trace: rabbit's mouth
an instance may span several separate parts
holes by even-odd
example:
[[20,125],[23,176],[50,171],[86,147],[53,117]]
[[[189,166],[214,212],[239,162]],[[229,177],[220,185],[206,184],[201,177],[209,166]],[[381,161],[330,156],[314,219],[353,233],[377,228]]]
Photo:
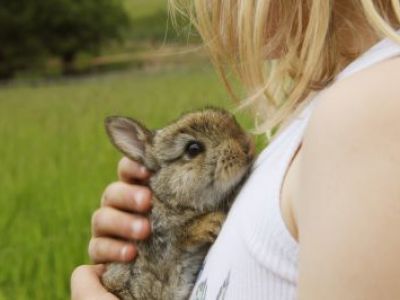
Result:
[[215,175],[217,179],[214,182],[214,188],[219,190],[217,191],[225,196],[229,194],[235,193],[247,177],[250,171],[252,159],[249,159],[249,161],[240,166],[231,165],[229,168],[225,168],[219,175]]
[[239,145],[235,142],[226,143],[220,151],[221,154],[217,160],[216,167],[214,171],[213,181],[215,187],[220,187],[221,191],[224,190],[224,194],[228,193],[246,177],[253,163],[255,155],[255,146],[249,139],[245,144]]

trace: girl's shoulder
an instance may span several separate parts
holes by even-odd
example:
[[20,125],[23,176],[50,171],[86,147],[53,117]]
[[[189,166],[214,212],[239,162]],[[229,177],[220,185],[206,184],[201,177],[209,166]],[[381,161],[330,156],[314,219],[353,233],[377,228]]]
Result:
[[[400,250],[400,236],[397,231],[400,226],[400,87],[398,80],[400,76],[400,58],[394,58],[364,70],[336,83],[321,93],[308,123],[299,157],[299,169],[295,193],[297,198],[293,202],[300,239],[300,297],[326,298],[327,292],[331,295],[330,299],[356,298],[361,299],[377,299],[376,290],[385,290],[394,300],[400,293],[400,283],[398,254]],[[352,281],[351,295],[346,287]],[[315,282],[319,283],[315,290]],[[387,278],[394,280],[381,280]]]
[[[390,112],[381,110],[389,107],[391,105],[398,105],[400,102],[400,86],[399,82],[400,76],[400,57],[395,57],[358,72],[349,77],[334,83],[328,88],[323,91],[320,95],[312,117],[313,123],[310,122],[310,127],[317,122],[319,126],[325,125],[327,121],[331,120],[339,121],[347,116],[352,116],[351,120],[358,121],[357,116],[361,117],[366,111],[374,111],[379,118],[379,113],[386,113]],[[377,107],[381,108],[376,112]]]
[[[319,95],[304,135],[302,151],[304,155],[313,153],[313,158],[309,163],[319,163],[318,159],[324,159],[330,157],[330,162],[335,157],[344,163],[352,159],[352,155],[359,154],[378,156],[386,155],[392,148],[382,147],[393,142],[393,147],[400,146],[400,57],[396,57],[359,72],[347,78],[333,84]],[[339,157],[340,153],[344,157]]]
[[[400,161],[400,56],[361,71],[346,79],[339,81],[320,93],[305,131],[300,154],[303,168],[303,172],[309,173],[318,171],[325,173],[315,178],[316,188],[323,185],[325,180],[331,182],[335,177],[339,180],[338,184],[343,182],[342,172],[348,173],[358,171],[365,175],[371,172],[376,175],[372,162],[383,163],[387,160]],[[400,173],[400,163],[391,165]],[[387,175],[383,178],[375,178],[375,182],[387,180]],[[299,176],[300,181],[308,176]],[[385,162],[390,165],[390,161]]]

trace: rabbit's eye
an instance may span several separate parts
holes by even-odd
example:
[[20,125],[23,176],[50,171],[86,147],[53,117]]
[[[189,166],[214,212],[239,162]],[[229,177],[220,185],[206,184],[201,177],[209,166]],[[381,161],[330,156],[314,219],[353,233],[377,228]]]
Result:
[[191,158],[193,158],[199,154],[204,151],[204,147],[200,142],[194,141],[190,141],[187,145],[185,151],[187,155]]

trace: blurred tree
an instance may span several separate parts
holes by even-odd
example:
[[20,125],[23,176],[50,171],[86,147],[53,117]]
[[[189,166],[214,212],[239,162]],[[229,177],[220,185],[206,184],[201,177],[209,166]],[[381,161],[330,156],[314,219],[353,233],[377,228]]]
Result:
[[30,0],[36,2],[39,9],[37,19],[40,28],[42,41],[50,53],[61,58],[63,65],[63,74],[70,74],[74,72],[74,62],[78,53],[83,51],[96,54],[106,42],[121,39],[123,30],[128,27],[130,19],[123,7],[121,0],[39,0],[41,1]]
[[0,79],[7,79],[13,76],[15,70],[25,68],[39,62],[43,55],[46,51],[39,36],[36,24],[33,22],[36,11],[34,1],[18,0],[0,0]]
[[112,40],[121,39],[123,30],[129,26],[130,20],[120,0],[0,0],[0,79],[12,77],[15,71],[35,64],[47,54],[53,55],[61,58],[63,65],[63,74],[69,74],[74,72],[74,61],[79,52],[97,53],[104,44]]

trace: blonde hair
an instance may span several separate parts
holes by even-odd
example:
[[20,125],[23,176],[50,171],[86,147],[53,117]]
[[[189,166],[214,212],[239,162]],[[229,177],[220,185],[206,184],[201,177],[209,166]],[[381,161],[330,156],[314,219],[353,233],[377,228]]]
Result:
[[355,15],[346,18],[339,0],[286,0],[282,1],[262,0],[170,0],[173,14],[179,12],[188,16],[202,37],[211,55],[212,60],[232,97],[236,99],[242,98],[233,93],[231,73],[238,78],[245,88],[247,94],[240,103],[240,107],[251,107],[259,124],[258,129],[263,132],[270,130],[284,121],[311,92],[327,86],[344,66],[360,54],[357,50],[348,48],[342,38],[343,33],[350,34],[354,39],[359,35],[360,28],[357,22],[362,21],[365,31],[365,26],[378,37],[386,36],[400,42],[394,28],[400,24],[400,0],[346,0],[346,11]]

